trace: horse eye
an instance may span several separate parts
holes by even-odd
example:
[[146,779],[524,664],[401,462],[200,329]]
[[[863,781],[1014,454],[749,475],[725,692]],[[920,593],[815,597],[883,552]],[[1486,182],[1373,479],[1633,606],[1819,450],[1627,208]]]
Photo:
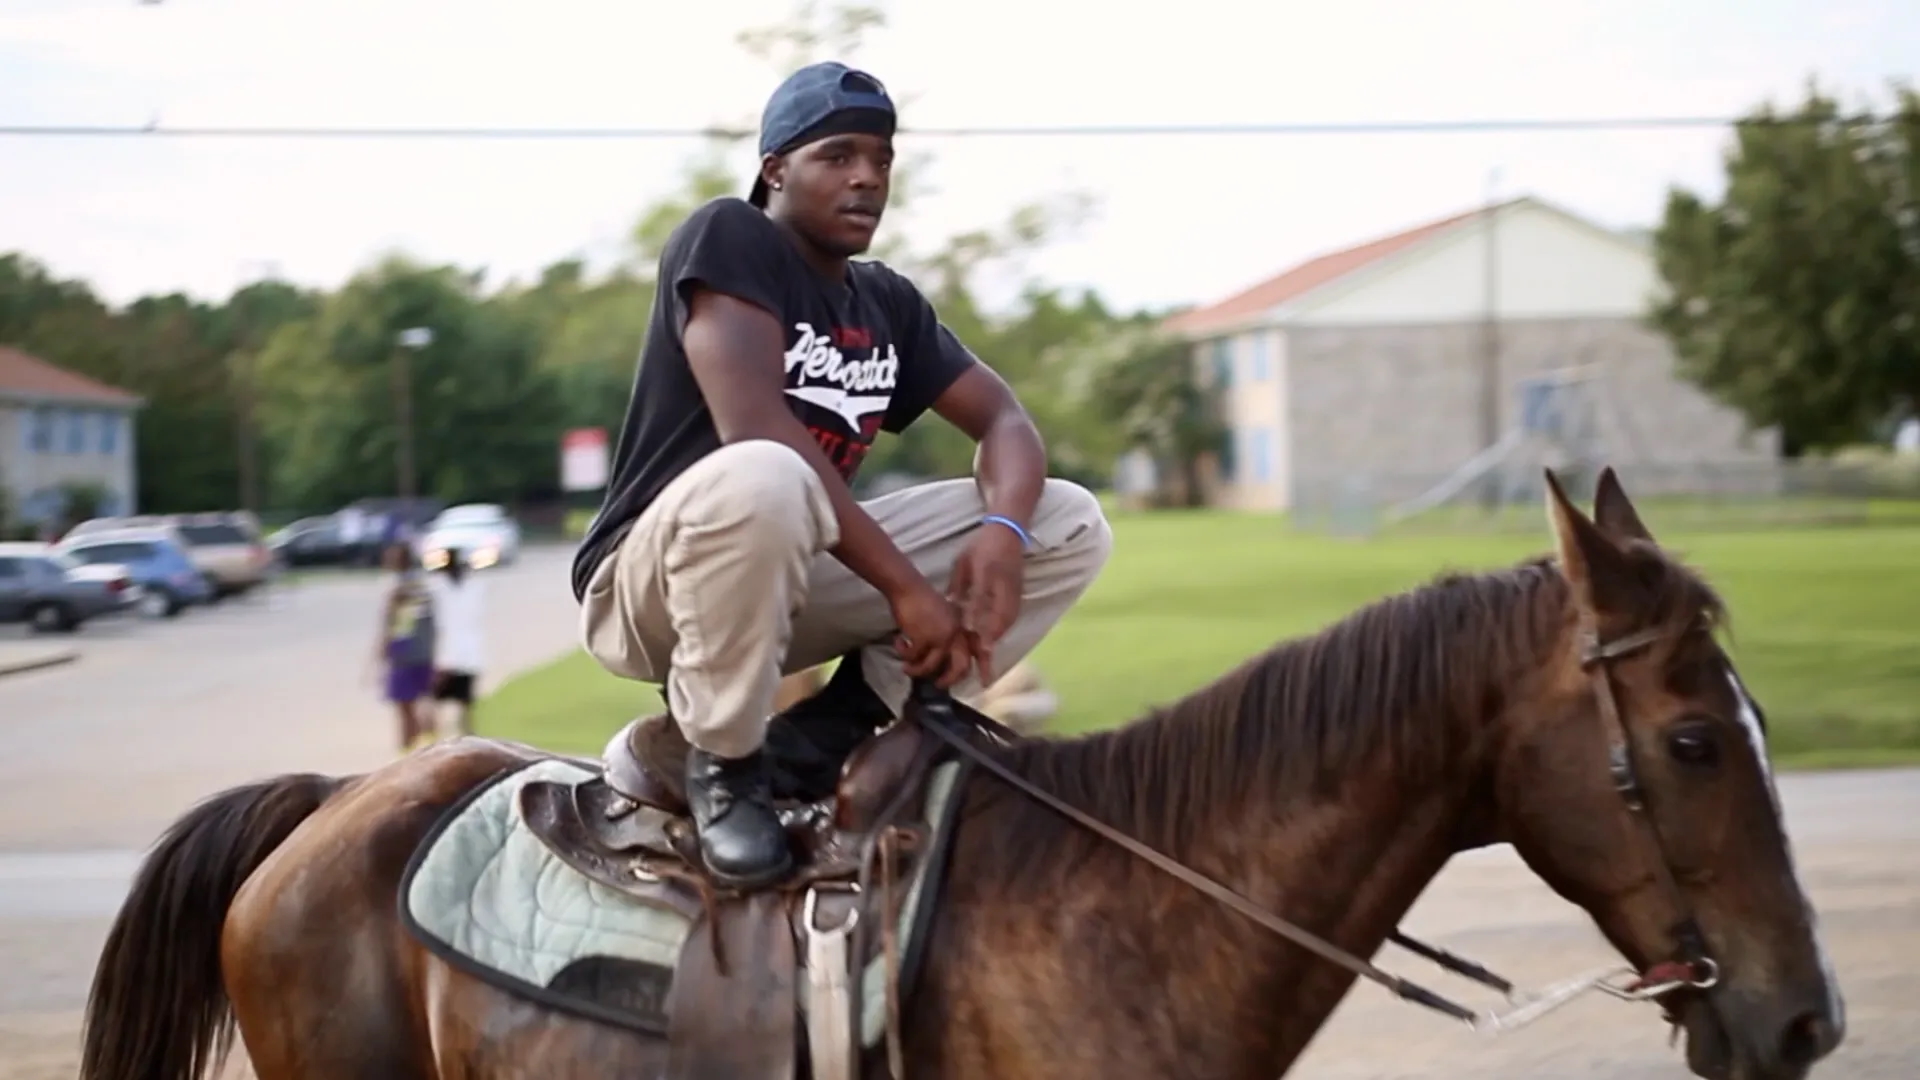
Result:
[[1715,764],[1719,757],[1719,744],[1711,731],[1702,726],[1691,725],[1671,734],[1667,739],[1669,753],[1675,760],[1688,765],[1702,766]]

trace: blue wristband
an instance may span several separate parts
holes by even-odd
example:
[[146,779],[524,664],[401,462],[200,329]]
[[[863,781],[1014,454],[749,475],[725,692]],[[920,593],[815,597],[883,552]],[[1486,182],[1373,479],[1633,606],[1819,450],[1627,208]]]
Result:
[[1011,530],[1018,536],[1024,549],[1032,548],[1032,538],[1021,525],[1009,518],[998,514],[991,514],[983,516],[981,523],[994,523],[1002,525]]

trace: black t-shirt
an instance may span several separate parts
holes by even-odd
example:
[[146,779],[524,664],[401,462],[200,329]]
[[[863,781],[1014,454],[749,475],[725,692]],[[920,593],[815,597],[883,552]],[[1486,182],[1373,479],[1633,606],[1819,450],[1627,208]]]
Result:
[[741,299],[776,315],[786,333],[785,367],[787,404],[822,447],[843,478],[851,480],[880,430],[898,434],[918,418],[976,359],[939,320],[931,305],[908,280],[878,261],[851,262],[844,283],[822,275],[804,260],[795,242],[759,210],[731,196],[706,204],[675,229],[661,256],[656,296],[627,412],[614,448],[605,500],[575,559],[572,577],[576,598],[582,598],[595,569],[665,486],[691,464],[722,446],[713,419],[691,370],[682,339],[695,285]]

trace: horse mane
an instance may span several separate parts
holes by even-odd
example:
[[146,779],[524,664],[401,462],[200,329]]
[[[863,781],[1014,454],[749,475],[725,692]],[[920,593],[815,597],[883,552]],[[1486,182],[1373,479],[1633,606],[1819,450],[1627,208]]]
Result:
[[[1197,839],[1254,820],[1271,820],[1306,798],[1323,797],[1360,771],[1415,784],[1434,778],[1460,759],[1477,721],[1502,708],[1501,694],[1536,669],[1565,630],[1571,589],[1550,559],[1539,557],[1491,573],[1443,573],[1425,585],[1377,601],[1316,633],[1280,643],[1190,694],[1122,727],[1071,738],[1033,740],[1002,750],[1002,760],[1023,777],[1091,815],[1169,854],[1190,850]],[[1637,624],[1677,628],[1719,618],[1724,608],[1700,578],[1651,543],[1626,544]],[[1099,839],[1050,810],[1034,805],[1029,813],[997,814],[1000,830],[989,844],[1019,875],[1041,865],[1071,864],[1076,843],[1086,853],[1104,846]],[[980,796],[1022,798],[997,784]]]

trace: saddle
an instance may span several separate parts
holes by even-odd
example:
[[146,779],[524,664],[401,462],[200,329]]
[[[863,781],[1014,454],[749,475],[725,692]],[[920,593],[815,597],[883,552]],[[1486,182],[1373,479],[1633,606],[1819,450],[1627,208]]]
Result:
[[[671,1080],[725,1076],[749,1080],[792,1080],[802,1051],[816,1080],[851,1080],[861,1074],[860,975],[876,957],[885,957],[889,1050],[898,1076],[898,1007],[919,966],[919,950],[900,956],[895,933],[912,878],[925,861],[930,869],[915,916],[917,926],[930,918],[947,836],[933,836],[926,809],[931,774],[953,752],[923,724],[956,725],[964,734],[1001,736],[994,722],[946,699],[931,709],[910,701],[906,716],[857,746],[843,765],[837,789],[824,799],[776,803],[795,854],[795,871],[777,884],[746,892],[717,885],[705,872],[682,783],[687,745],[668,716],[649,716],[629,724],[610,743],[600,775],[575,783],[531,782],[520,793],[522,820],[557,858],[590,879],[644,904],[678,913],[692,924],[666,1002]],[[946,813],[947,833],[958,814]]]

